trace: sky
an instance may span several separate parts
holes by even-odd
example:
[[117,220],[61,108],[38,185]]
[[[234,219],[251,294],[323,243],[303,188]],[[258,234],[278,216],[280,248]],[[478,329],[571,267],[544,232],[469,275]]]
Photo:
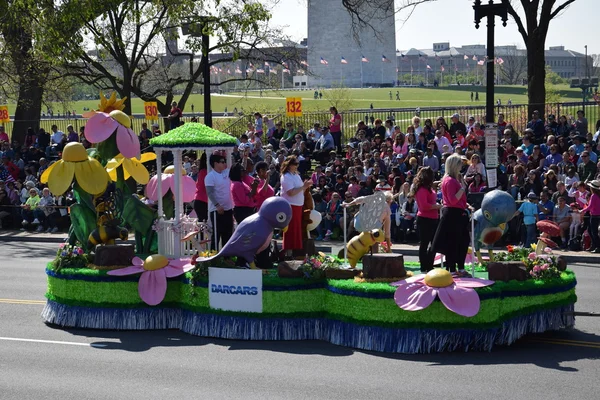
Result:
[[[419,5],[407,20],[407,12],[398,14],[396,18],[396,47],[400,50],[432,48],[432,43],[449,42],[451,46],[459,47],[466,44],[486,44],[486,26],[483,22],[478,30],[474,28],[473,0],[438,0],[434,2]],[[564,45],[565,49],[585,53],[584,45],[588,44],[588,54],[600,54],[600,41],[597,37],[596,20],[600,14],[600,0],[577,0],[550,23],[550,27],[545,47]],[[307,0],[280,0],[273,12],[273,23],[286,26],[285,32],[298,42],[307,36]],[[496,18],[496,45],[516,45],[520,48],[524,48],[524,42],[513,20],[509,16],[508,27],[502,27],[500,18]],[[443,26],[438,26],[439,16],[442,16]],[[562,4],[565,0],[557,0],[557,4]],[[427,28],[424,28],[424,21],[427,21]],[[487,0],[481,2],[487,4]]]

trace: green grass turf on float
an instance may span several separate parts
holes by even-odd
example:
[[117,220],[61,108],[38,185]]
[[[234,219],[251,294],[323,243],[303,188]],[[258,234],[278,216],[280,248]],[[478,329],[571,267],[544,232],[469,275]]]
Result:
[[[420,312],[409,312],[399,309],[392,297],[395,288],[383,283],[357,283],[352,280],[328,280],[327,284],[331,289],[343,291],[339,293],[317,286],[320,281],[299,279],[288,279],[265,275],[263,282],[263,314],[214,310],[209,307],[209,291],[206,279],[200,280],[195,287],[179,278],[169,279],[165,300],[157,307],[170,308],[180,308],[199,313],[240,316],[255,318],[292,318],[325,317],[334,320],[383,327],[430,327],[439,329],[450,328],[480,328],[497,326],[507,319],[546,309],[551,309],[576,302],[575,287],[575,275],[570,271],[561,273],[561,278],[546,282],[529,280],[522,282],[498,282],[489,287],[475,289],[482,297],[480,313],[470,319],[448,311],[439,300]],[[137,277],[129,277],[124,282],[123,277],[108,276],[106,272],[86,269],[64,269],[59,273],[49,270],[47,298],[61,304],[94,308],[150,308],[139,299]],[[520,296],[498,297],[503,292],[522,292],[527,294]],[[552,292],[535,294],[538,289]],[[109,281],[87,281],[81,279],[97,279]],[[187,273],[185,279],[190,280],[191,274]],[[496,297],[484,299],[487,294]],[[369,298],[363,296],[373,296],[381,298]]]
[[235,146],[237,142],[235,138],[205,125],[200,123],[187,123],[166,133],[150,140],[150,145],[156,147],[178,147],[199,146],[203,147],[222,146]]

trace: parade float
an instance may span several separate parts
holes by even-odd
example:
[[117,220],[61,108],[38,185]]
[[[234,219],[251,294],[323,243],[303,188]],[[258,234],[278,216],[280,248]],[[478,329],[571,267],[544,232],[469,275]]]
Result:
[[[278,197],[267,200],[256,214],[241,223],[235,236],[216,253],[197,246],[211,239],[211,223],[184,216],[183,204],[187,189],[177,168],[184,150],[221,151],[227,154],[235,144],[235,139],[200,124],[186,124],[151,141],[156,153],[156,181],[146,189],[159,201],[155,210],[147,206],[129,189],[132,180],[149,183],[148,172],[142,163],[154,157],[127,151],[118,135],[128,128],[127,121],[118,113],[117,125],[108,119],[113,117],[105,110],[99,112],[103,125],[110,125],[111,133],[90,137],[111,142],[108,152],[104,142],[97,143],[96,154],[66,147],[61,163],[49,169],[45,177],[52,190],[60,192],[72,187],[77,195],[76,213],[71,216],[74,225],[68,241],[57,250],[57,257],[45,268],[48,280],[47,304],[42,314],[44,322],[58,326],[110,330],[178,329],[192,335],[241,340],[321,340],[352,348],[395,353],[421,353],[475,350],[490,351],[495,345],[508,345],[527,334],[573,327],[576,277],[560,259],[553,256],[548,250],[513,248],[495,255],[493,262],[499,266],[514,265],[523,274],[489,274],[483,266],[478,267],[473,278],[457,278],[439,267],[423,276],[417,263],[405,262],[401,255],[381,255],[391,259],[380,264],[374,250],[350,246],[352,267],[345,258],[319,253],[309,255],[295,268],[287,270],[271,265],[257,265],[264,270],[236,268],[235,256],[251,264],[250,248],[257,254],[275,229],[285,229],[291,215],[288,202]],[[376,246],[380,241],[381,231],[365,223],[361,238]],[[135,247],[121,252],[123,229],[135,237]],[[164,173],[161,154],[172,151],[175,167]],[[121,256],[111,258],[110,263],[98,256],[108,246]],[[491,225],[479,231],[490,232]],[[368,215],[368,207],[360,211]]]

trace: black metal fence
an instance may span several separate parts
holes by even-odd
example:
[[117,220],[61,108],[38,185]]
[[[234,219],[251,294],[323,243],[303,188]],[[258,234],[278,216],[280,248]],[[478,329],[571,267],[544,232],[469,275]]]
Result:
[[[354,135],[358,122],[362,120],[368,123],[373,120],[378,118],[382,120],[393,119],[404,133],[407,126],[411,124],[412,118],[417,115],[421,118],[422,123],[429,118],[434,122],[440,116],[445,118],[448,123],[453,114],[458,113],[462,121],[466,122],[469,116],[474,116],[477,121],[484,122],[485,118],[485,106],[458,107],[433,107],[355,110],[342,112],[342,129],[347,139]],[[583,109],[589,122],[589,131],[595,131],[595,124],[600,118],[600,107],[594,102],[575,102],[569,103],[540,104],[537,108],[545,115],[553,114],[557,117],[564,115],[569,122],[575,121],[577,110]],[[512,124],[519,133],[523,132],[530,118],[528,114],[529,104],[520,104],[518,105],[503,105],[495,107],[496,114],[503,113],[506,121]],[[283,123],[292,122],[296,128],[302,125],[307,132],[316,121],[322,125],[327,124],[331,116],[329,112],[305,112],[301,117],[287,117],[283,114],[268,115],[269,117]],[[213,118],[213,128],[237,136],[245,132],[249,122],[255,122],[252,114],[237,117]],[[60,130],[66,131],[67,125],[71,124],[77,132],[88,120],[81,118],[43,118],[39,121],[30,121],[26,126],[39,126],[49,132],[52,125],[56,124]],[[132,127],[137,134],[141,131],[144,121],[149,126],[153,123],[158,123],[162,132],[166,132],[165,120],[148,121],[143,118],[133,118]],[[14,122],[4,124],[7,133],[11,134]],[[193,117],[184,117],[183,122],[189,122]],[[203,117],[198,117],[200,123]]]
[[[444,117],[449,124],[450,118],[455,113],[460,115],[461,121],[466,122],[470,116],[475,117],[476,121],[485,122],[485,106],[459,107],[446,107],[433,107],[355,110],[342,112],[342,129],[347,139],[354,135],[358,122],[363,121],[368,123],[376,119],[393,119],[396,125],[400,126],[403,133],[412,122],[413,117],[420,116],[422,126],[424,121],[429,118],[434,122],[439,116]],[[577,111],[583,109],[589,122],[589,131],[595,131],[595,123],[600,117],[599,106],[594,102],[577,102],[571,103],[540,104],[537,108],[544,115],[554,114],[558,120],[559,116],[565,115],[570,123],[576,119]],[[500,113],[504,114],[504,119],[509,123],[520,133],[524,131],[530,118],[528,104],[495,106],[496,115]],[[299,117],[287,117],[283,114],[268,117],[284,123],[292,122],[296,128],[302,125],[307,132],[317,122],[322,125],[327,124],[331,116],[329,112],[308,112]],[[248,115],[240,118],[223,130],[235,136],[239,136],[247,130],[247,124],[254,121],[253,115]]]

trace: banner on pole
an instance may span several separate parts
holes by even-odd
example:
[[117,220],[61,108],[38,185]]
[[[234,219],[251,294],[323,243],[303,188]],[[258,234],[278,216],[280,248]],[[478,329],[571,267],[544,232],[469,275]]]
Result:
[[1,105],[0,108],[0,123],[6,123],[10,122],[10,118],[7,105]]
[[150,120],[158,120],[158,114],[157,103],[155,102],[144,102],[145,119]]
[[287,98],[286,99],[286,116],[289,117],[301,117],[302,115],[302,98],[298,97],[297,98],[289,97]]

